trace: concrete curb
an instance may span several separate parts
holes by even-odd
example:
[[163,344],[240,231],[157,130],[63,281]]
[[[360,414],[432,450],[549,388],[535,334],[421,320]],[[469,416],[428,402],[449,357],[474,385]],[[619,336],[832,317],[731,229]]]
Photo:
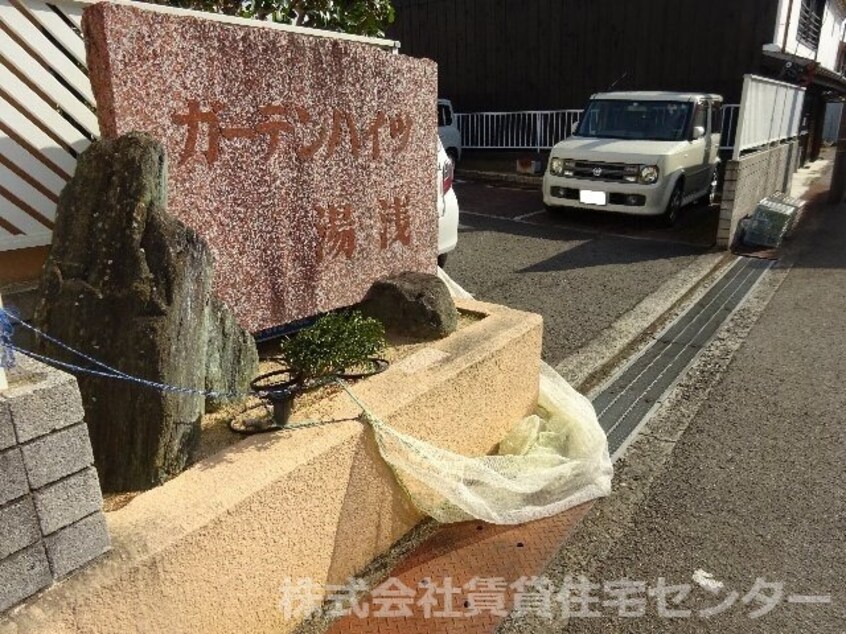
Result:
[[557,364],[556,370],[582,393],[592,396],[608,377],[629,358],[641,350],[661,328],[685,310],[714,283],[719,279],[726,267],[735,258],[730,253],[721,251],[703,254],[668,280],[584,346]]
[[520,185],[529,188],[533,188],[540,189],[542,182],[542,176],[537,176],[476,170],[456,169],[456,178],[480,182],[513,186]]

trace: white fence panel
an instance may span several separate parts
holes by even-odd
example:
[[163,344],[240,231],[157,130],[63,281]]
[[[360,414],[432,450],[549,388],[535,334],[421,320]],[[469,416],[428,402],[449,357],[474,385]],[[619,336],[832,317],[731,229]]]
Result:
[[50,5],[39,0],[27,0],[25,4],[19,6],[57,40],[62,47],[79,63],[85,66],[86,60],[84,44],[76,31],[68,25],[64,19],[59,15],[62,5]]
[[30,51],[36,55],[43,66],[55,72],[74,90],[85,98],[89,105],[94,106],[94,98],[90,83],[86,74],[72,59],[64,55],[57,55],[55,46],[42,31],[27,19],[21,19],[22,15],[28,16],[29,12],[22,12],[8,0],[0,0],[0,22],[29,47]]
[[781,82],[767,78],[746,74],[744,78],[743,93],[740,109],[736,139],[734,146],[734,158],[737,159],[745,151],[766,146],[772,143],[794,138],[799,135],[805,90],[792,84]]
[[570,136],[573,125],[579,121],[582,110],[557,110],[551,111],[480,112],[472,113],[456,113],[456,121],[462,136],[462,147],[472,149],[531,149],[537,151],[550,148],[556,143]]
[[84,4],[59,0],[54,3],[41,0],[0,0],[0,145],[0,251],[49,244],[59,192],[75,170],[76,158],[100,133],[93,108],[94,100],[85,64],[85,50],[78,24]]
[[[571,136],[574,125],[580,121],[583,110],[576,109],[549,111],[486,112],[464,113],[456,113],[456,122],[461,132],[462,148],[469,149],[531,150],[536,151],[549,150],[557,143]],[[739,104],[725,104],[722,109],[722,125],[721,150],[732,150],[737,129]]]

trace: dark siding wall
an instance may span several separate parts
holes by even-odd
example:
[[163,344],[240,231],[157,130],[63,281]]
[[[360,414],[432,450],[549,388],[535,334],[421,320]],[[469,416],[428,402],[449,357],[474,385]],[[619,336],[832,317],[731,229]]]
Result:
[[580,108],[592,93],[605,90],[626,72],[616,89],[707,91],[721,93],[728,102],[739,102],[742,74],[760,71],[760,47],[772,40],[778,0],[394,0],[397,18],[388,35],[402,42],[402,53],[434,59],[439,65],[440,95],[451,98],[459,111]]

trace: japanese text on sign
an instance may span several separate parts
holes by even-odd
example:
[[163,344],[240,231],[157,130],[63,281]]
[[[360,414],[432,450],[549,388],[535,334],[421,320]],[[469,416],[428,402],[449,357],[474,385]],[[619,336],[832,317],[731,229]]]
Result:
[[369,158],[373,160],[400,155],[407,149],[413,125],[411,118],[403,113],[389,114],[379,111],[371,119],[360,124],[350,111],[334,108],[322,117],[299,105],[281,104],[260,105],[253,121],[241,126],[224,125],[221,121],[226,109],[225,104],[214,100],[205,108],[199,100],[188,100],[186,110],[172,113],[171,122],[186,128],[184,145],[179,158],[180,166],[197,154],[201,132],[205,132],[207,141],[205,149],[199,151],[210,166],[219,158],[222,141],[241,138],[251,140],[262,139],[266,140],[268,157],[278,151],[283,141],[301,162],[311,160],[321,153],[322,158],[331,159],[346,140],[353,158]]

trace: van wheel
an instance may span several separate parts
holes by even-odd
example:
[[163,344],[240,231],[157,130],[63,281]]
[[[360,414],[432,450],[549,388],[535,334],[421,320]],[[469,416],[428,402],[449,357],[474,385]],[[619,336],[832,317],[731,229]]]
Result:
[[444,268],[448,258],[448,254],[444,253],[445,254],[439,254],[437,257],[437,263],[440,268]]
[[683,184],[680,180],[676,185],[671,195],[664,213],[661,217],[664,225],[670,227],[674,226],[676,222],[682,205],[683,195]]

